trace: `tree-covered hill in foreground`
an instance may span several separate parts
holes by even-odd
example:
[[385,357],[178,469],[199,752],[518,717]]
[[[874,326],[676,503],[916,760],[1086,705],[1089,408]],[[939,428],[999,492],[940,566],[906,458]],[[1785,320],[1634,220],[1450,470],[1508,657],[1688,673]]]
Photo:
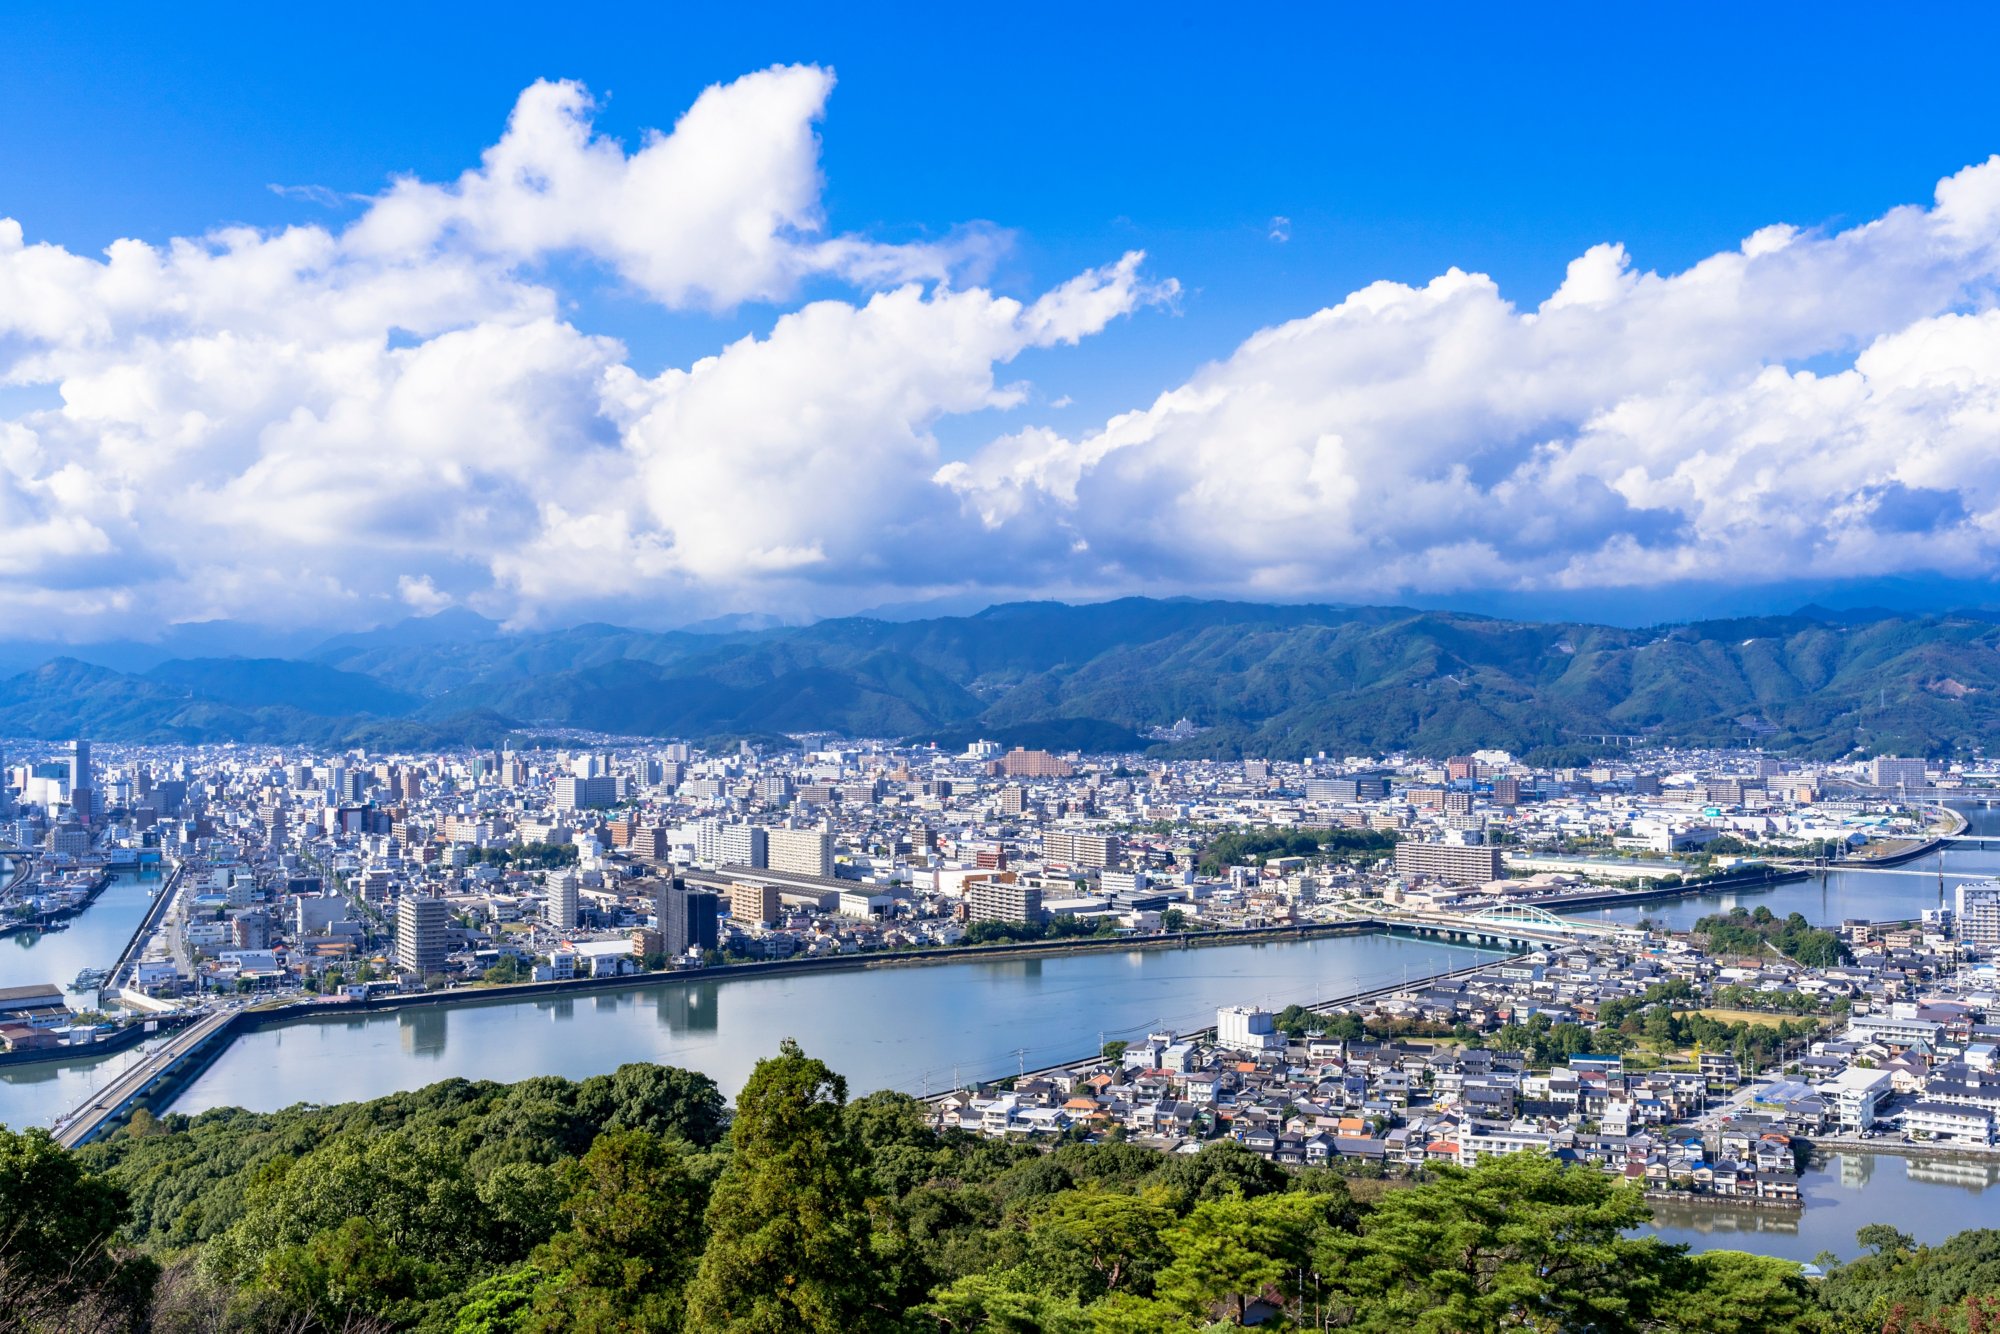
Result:
[[1944,754],[2000,745],[2000,626],[1983,617],[1803,614],[1632,629],[1575,623],[1531,623],[1411,609],[1131,599],[1086,606],[1011,603],[970,616],[903,622],[847,618],[796,628],[718,634],[656,633],[597,624],[532,635],[408,628],[329,641],[304,660],[182,659],[135,676],[66,659],[0,682],[0,735],[163,741],[243,740],[396,745],[441,739],[486,745],[516,724],[662,737],[817,731],[960,742],[974,738],[1100,751],[1144,748],[1146,734],[1185,718],[1205,731],[1168,749],[1178,754],[1451,753],[1476,748],[1592,747],[1608,736],[1708,745],[1755,744],[1827,758],[1854,752]]
[[0,1327],[71,1334],[566,1331],[1036,1331],[1132,1334],[1240,1326],[1445,1334],[1535,1330],[1694,1334],[1976,1334],[2000,1312],[2000,1232],[1973,1232],[1928,1249],[1883,1226],[1862,1232],[1873,1253],[1810,1285],[1786,1262],[1726,1251],[1695,1255],[1629,1231],[1647,1218],[1642,1197],[1598,1171],[1523,1154],[1399,1182],[1280,1170],[1226,1140],[1174,1157],[1124,1143],[1037,1146],[937,1135],[914,1099],[884,1092],[849,1101],[839,1075],[789,1044],[753,1072],[731,1116],[706,1076],[641,1064],[578,1083],[547,1077],[510,1086],[453,1081],[367,1103],[255,1115],[233,1110],[151,1119],[70,1156],[43,1133],[0,1133]]

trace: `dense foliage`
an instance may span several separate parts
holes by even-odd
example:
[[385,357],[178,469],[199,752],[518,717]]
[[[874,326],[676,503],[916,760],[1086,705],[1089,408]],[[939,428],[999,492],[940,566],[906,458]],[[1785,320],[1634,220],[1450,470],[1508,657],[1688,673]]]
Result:
[[1119,934],[1117,923],[1108,917],[1081,919],[1072,914],[1055,914],[1035,922],[1007,922],[995,920],[973,922],[966,927],[963,944],[978,945],[1114,937]]
[[67,1156],[42,1133],[0,1134],[0,1294],[14,1297],[0,1324],[38,1331],[434,1331],[1039,1331],[1132,1334],[1240,1325],[1432,1334],[1513,1330],[1730,1334],[1984,1329],[1978,1303],[2000,1289],[2000,1233],[1972,1233],[1931,1249],[1882,1227],[1860,1236],[1875,1252],[1810,1287],[1791,1264],[1727,1251],[1695,1256],[1633,1231],[1647,1217],[1643,1198],[1608,1175],[1531,1154],[1489,1159],[1473,1170],[1437,1166],[1411,1182],[1345,1178],[1324,1168],[1289,1174],[1225,1139],[1183,1156],[1116,1142],[1045,1147],[934,1134],[916,1100],[883,1092],[849,1102],[843,1079],[789,1042],[754,1071],[726,1125],[713,1083],[686,1072],[637,1065],[580,1084],[542,1078],[511,1086],[453,1081],[374,1102],[258,1115],[227,1111],[140,1121],[104,1144]]
[[1221,874],[1229,865],[1259,864],[1271,858],[1361,855],[1369,860],[1393,850],[1398,836],[1392,831],[1341,828],[1323,830],[1272,827],[1266,828],[1222,831],[1207,840],[1198,862],[1201,873],[1212,876]]
[[579,860],[579,848],[573,843],[532,843],[516,847],[472,847],[468,849],[468,859],[473,862],[486,862],[505,869],[530,870],[548,870],[574,866]]
[[1861,747],[1881,753],[1962,754],[2000,740],[2000,625],[1966,616],[1765,617],[1635,629],[1583,624],[1509,622],[1470,615],[1382,608],[1126,599],[1081,608],[1045,603],[993,607],[977,615],[895,623],[853,618],[751,634],[657,633],[599,625],[517,636],[466,626],[458,636],[354,635],[324,646],[309,663],[191,658],[137,676],[63,659],[0,683],[0,734],[164,742],[238,740],[366,743],[378,749],[499,741],[516,719],[659,737],[758,736],[813,731],[1115,751],[1145,746],[1142,734],[1185,717],[1205,730],[1169,749],[1185,755],[1450,754],[1496,745],[1556,766],[1599,758],[1583,742],[1601,734],[1707,745],[1756,744],[1829,758]]
[[1812,926],[1802,913],[1793,912],[1781,920],[1765,906],[1751,910],[1738,906],[1723,914],[1705,916],[1696,922],[1693,933],[1702,939],[1710,954],[1759,954],[1768,945],[1801,965],[1818,968],[1830,967],[1851,960],[1851,951],[1836,933]]

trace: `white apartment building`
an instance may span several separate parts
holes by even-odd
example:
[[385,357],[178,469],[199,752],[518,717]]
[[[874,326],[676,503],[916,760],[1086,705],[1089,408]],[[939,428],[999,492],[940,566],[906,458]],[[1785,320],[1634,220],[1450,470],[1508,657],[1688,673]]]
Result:
[[1284,1040],[1275,1032],[1274,1017],[1269,1011],[1252,1007],[1233,1006],[1218,1008],[1216,1029],[1218,1046],[1230,1050],[1254,1053],[1281,1047]]
[[769,870],[794,874],[830,877],[834,874],[833,834],[822,830],[774,829],[766,830],[767,864]]
[[2000,950],[2000,880],[1987,879],[1961,883],[1956,890],[1956,917],[1958,938],[1962,944],[1986,951]]

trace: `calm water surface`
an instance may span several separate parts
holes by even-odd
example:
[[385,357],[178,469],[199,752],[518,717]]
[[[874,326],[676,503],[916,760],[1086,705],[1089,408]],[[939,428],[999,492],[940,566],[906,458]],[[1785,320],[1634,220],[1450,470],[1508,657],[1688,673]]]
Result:
[[709,1073],[732,1100],[759,1057],[771,1055],[787,1035],[845,1075],[854,1094],[887,1087],[916,1093],[1087,1056],[1103,1038],[1132,1038],[1161,1026],[1183,1032],[1212,1024],[1219,1005],[1311,1002],[1469,965],[1485,955],[1478,951],[1387,936],[1360,936],[1176,950],[1100,952],[1046,958],[714,981],[709,979],[557,998],[439,1007],[305,1021],[245,1035],[180,1095],[173,1109],[192,1112],[229,1104],[267,1111],[298,1102],[328,1103],[370,1098],[455,1076],[506,1081],[551,1074],[580,1079],[636,1060],[676,1065]]
[[1847,1261],[1860,1253],[1855,1231],[1871,1223],[1888,1223],[1925,1244],[1936,1244],[1965,1229],[2000,1226],[2000,1161],[1905,1158],[1888,1154],[1839,1153],[1800,1177],[1806,1207],[1797,1213],[1697,1205],[1655,1205],[1654,1232],[1665,1240],[1688,1244],[1695,1250],[1738,1249],[1809,1262],[1824,1251]]
[[[150,891],[160,886],[159,874],[120,873],[83,914],[70,920],[67,929],[49,933],[18,934],[0,939],[0,988],[49,983],[65,988],[84,968],[108,968],[123,950],[153,902]],[[78,994],[70,997],[73,1007],[88,1006],[95,996]]]
[[[123,950],[153,901],[150,891],[161,883],[158,873],[122,872],[65,931],[0,938],[0,988],[48,983],[65,988],[83,968],[108,968]],[[0,1066],[0,1123],[17,1127],[50,1124],[56,1116],[76,1106],[142,1055],[137,1048],[113,1054]],[[72,1008],[86,1008],[95,1002],[95,993],[65,993]]]
[[[1740,906],[1752,909],[1762,905],[1781,917],[1800,911],[1815,925],[1837,925],[1845,919],[1894,920],[1913,918],[1939,905],[1938,870],[1944,869],[1946,896],[1968,876],[1953,873],[2000,875],[2000,846],[1968,845],[1897,867],[1871,871],[1840,871],[1755,892],[1713,894],[1574,915],[1593,920],[1636,922],[1644,919],[1675,930],[1689,930],[1699,918]],[[1967,833],[2000,836],[2000,811],[1974,806],[1963,811],[1970,821]]]

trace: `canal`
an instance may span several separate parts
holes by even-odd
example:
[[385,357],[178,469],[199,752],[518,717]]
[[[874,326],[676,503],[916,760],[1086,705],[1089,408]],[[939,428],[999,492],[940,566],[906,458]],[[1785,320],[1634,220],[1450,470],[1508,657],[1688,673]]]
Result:
[[918,1093],[1085,1057],[1104,1039],[1131,1039],[1160,1028],[1185,1031],[1212,1025],[1218,1006],[1316,1001],[1462,967],[1495,954],[1402,937],[1367,935],[1171,950],[1095,951],[1037,958],[730,979],[690,978],[668,984],[529,1000],[429,1007],[300,1021],[244,1035],[181,1093],[172,1108],[187,1112],[232,1105],[267,1111],[301,1101],[322,1103],[371,1098],[452,1077],[513,1081],[537,1075],[590,1076],[632,1061],[656,1062],[704,1071],[733,1099],[755,1064],[789,1035],[844,1075],[855,1094],[886,1088]]
[[[68,984],[85,968],[108,968],[116,961],[152,904],[152,892],[162,882],[158,873],[120,872],[84,913],[70,920],[66,930],[0,938],[0,988],[49,983],[63,988],[71,1008],[83,1009],[95,1002],[96,993],[67,993]],[[16,1127],[49,1124],[55,1116],[80,1104],[142,1055],[136,1048],[122,1052],[0,1066],[0,1123]]]
[[[0,988],[49,983],[66,989],[84,968],[109,968],[126,946],[152,904],[152,893],[162,882],[157,872],[141,873],[121,871],[82,914],[69,920],[63,930],[40,933],[26,933],[0,938]],[[95,994],[69,993],[72,1008],[82,1008],[94,1002]]]

